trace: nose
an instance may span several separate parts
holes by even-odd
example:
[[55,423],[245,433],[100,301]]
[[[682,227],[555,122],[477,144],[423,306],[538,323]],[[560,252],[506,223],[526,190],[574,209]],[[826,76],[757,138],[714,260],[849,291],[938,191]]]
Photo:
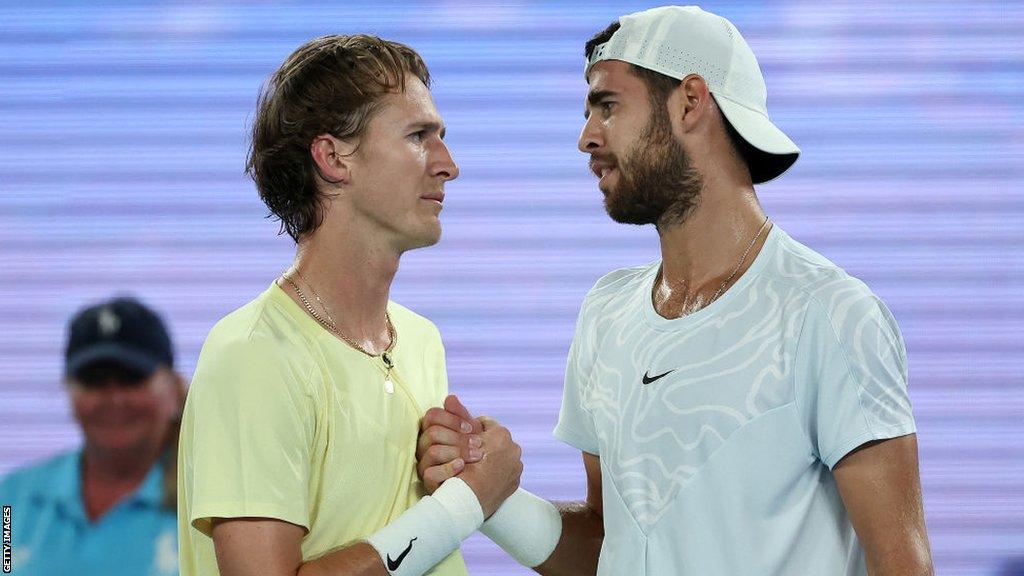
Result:
[[584,153],[589,154],[602,147],[603,143],[597,123],[594,115],[590,115],[584,125],[578,140],[578,149]]
[[459,169],[444,141],[439,141],[439,147],[431,167],[431,175],[442,179],[448,181],[456,179],[459,174]]

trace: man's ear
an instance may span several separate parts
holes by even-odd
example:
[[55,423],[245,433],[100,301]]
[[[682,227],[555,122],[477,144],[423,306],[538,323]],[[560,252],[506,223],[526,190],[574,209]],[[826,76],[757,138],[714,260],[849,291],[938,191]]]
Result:
[[351,157],[356,147],[329,134],[322,134],[314,138],[310,146],[310,152],[319,177],[332,185],[345,185],[349,183],[351,176],[352,161]]
[[683,79],[672,95],[675,102],[675,106],[681,113],[681,119],[684,131],[693,130],[708,118],[713,107],[711,101],[712,96],[704,79],[698,75],[692,74]]

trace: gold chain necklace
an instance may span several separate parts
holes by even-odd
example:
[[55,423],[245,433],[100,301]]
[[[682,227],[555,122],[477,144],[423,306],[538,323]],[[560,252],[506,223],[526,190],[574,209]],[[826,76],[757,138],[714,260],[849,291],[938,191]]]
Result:
[[736,266],[728,278],[723,282],[714,296],[705,306],[709,305],[720,297],[726,287],[733,279],[746,259],[750,251],[769,223],[769,219],[767,215],[761,227],[750,243],[747,247]]
[[[295,269],[295,273],[309,288],[324,311],[326,318],[317,313],[304,293],[286,271],[281,277],[291,285],[309,313],[320,325],[343,340],[349,346],[372,358],[378,356],[369,352],[338,329],[336,323],[331,315],[329,310],[310,283]],[[386,375],[384,383],[385,391],[389,394],[394,394],[394,384],[391,376],[394,365],[391,357],[391,353],[397,342],[397,332],[386,308],[385,315],[390,342],[387,348],[380,355],[386,369]]]
[[[769,219],[767,216],[757,234],[752,239],[730,275],[719,287],[714,296],[700,307],[695,310],[688,311],[687,313],[693,313],[708,306],[719,298],[725,290],[728,285],[735,277],[742,265],[745,261],[750,251],[769,223]],[[655,280],[655,291],[657,288],[657,283],[664,283],[663,270],[659,270],[658,274]]]
[[[325,303],[324,303],[315,289],[301,274],[296,268],[295,273],[304,284],[308,286],[313,295],[324,312],[326,316],[326,321],[332,331],[336,333],[338,332],[336,323],[331,315],[329,310]],[[293,286],[303,299],[305,301],[304,297],[299,290],[298,287],[293,284]]]

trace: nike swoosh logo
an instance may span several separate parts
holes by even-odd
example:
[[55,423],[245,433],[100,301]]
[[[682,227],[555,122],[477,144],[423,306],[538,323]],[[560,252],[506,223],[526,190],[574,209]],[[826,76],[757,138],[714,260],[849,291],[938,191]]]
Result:
[[664,373],[653,377],[649,377],[646,370],[641,382],[645,385],[652,383],[675,371],[674,369],[668,371]]
[[409,553],[412,550],[413,542],[418,539],[416,538],[411,539],[407,548],[399,555],[397,559],[393,560],[390,556],[390,554],[387,555],[387,566],[388,570],[392,572],[398,569],[405,558]]

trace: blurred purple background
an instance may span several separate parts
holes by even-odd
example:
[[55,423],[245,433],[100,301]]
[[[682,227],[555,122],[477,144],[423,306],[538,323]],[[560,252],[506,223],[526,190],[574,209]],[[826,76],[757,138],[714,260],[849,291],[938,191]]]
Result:
[[[392,297],[437,322],[447,344],[451,386],[472,410],[502,419],[525,448],[524,486],[551,499],[582,499],[585,482],[579,453],[553,440],[565,358],[580,300],[595,280],[609,269],[651,261],[659,254],[654,230],[615,225],[605,216],[595,183],[575,146],[583,104],[582,47],[585,40],[622,14],[656,5],[631,2],[545,3],[272,3],[212,2],[0,4],[0,307],[0,473],[80,442],[60,382],[65,321],[80,306],[115,292],[132,292],[163,311],[173,329],[182,371],[190,375],[205,334],[218,318],[252,298],[289,264],[294,246],[277,231],[243,172],[248,128],[260,84],[296,46],[317,34],[367,32],[409,43],[423,54],[435,78],[434,91],[462,177],[448,186],[442,243],[405,256]],[[805,152],[792,172],[758,190],[766,210],[783,229],[861,278],[891,306],[907,341],[929,531],[939,574],[990,575],[1009,557],[1024,554],[1024,224],[1024,5],[1018,2],[750,2],[704,3],[737,25],[758,56],[768,84],[770,113]],[[473,575],[528,574],[486,540],[475,535],[463,548]]]

